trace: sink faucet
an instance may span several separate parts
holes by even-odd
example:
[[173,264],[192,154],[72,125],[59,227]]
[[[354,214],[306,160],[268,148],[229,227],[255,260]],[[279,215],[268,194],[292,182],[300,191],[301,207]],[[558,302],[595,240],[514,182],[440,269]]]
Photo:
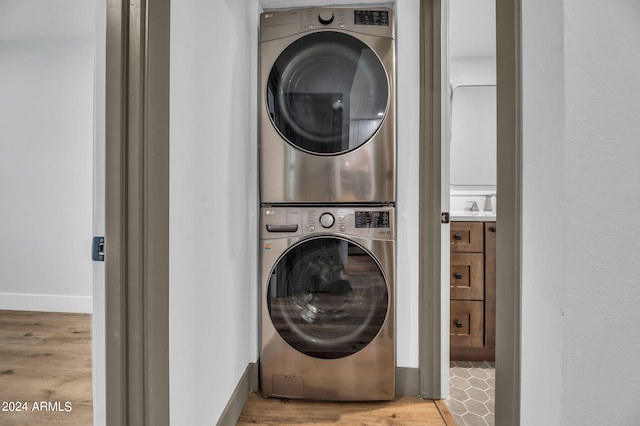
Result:
[[469,211],[476,212],[480,211],[478,206],[476,202],[474,201],[470,201],[466,203],[471,203],[471,205],[469,209],[465,208],[465,210]]

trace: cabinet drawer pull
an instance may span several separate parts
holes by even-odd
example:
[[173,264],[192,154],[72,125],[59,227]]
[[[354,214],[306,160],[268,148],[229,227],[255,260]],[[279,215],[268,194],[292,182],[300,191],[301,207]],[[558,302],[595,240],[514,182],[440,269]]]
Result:
[[458,273],[457,273],[453,275],[455,276],[454,277],[459,280],[462,279],[462,274]]
[[462,235],[460,234],[455,234],[454,237],[455,240],[462,240]]
[[459,321],[455,321],[455,323],[454,323],[456,328],[462,328],[462,323]]
[[494,234],[497,230],[495,226],[490,226],[492,227],[489,227],[490,232],[494,232]]

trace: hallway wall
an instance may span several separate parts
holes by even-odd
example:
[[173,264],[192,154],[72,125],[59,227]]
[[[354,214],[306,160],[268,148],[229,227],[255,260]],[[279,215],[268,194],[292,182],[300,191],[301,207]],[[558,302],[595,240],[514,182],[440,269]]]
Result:
[[248,364],[257,360],[257,152],[256,120],[257,1],[222,1],[185,0],[171,3],[171,108],[170,135],[171,141],[170,190],[170,409],[172,424],[196,425],[215,424]]
[[[93,34],[63,38],[44,31],[29,32],[31,21],[41,14],[32,4],[26,3],[15,9],[15,20],[25,19],[24,23],[12,22],[13,33],[4,32],[0,38],[0,197],[2,203],[0,214],[0,268],[2,275],[0,282],[0,309],[81,312],[92,312],[92,279],[91,243],[93,198]],[[93,6],[79,11],[86,12],[93,28],[94,17]],[[17,13],[28,8],[32,13]]]
[[640,331],[635,325],[640,298],[640,224],[636,216],[640,208],[640,146],[638,142],[640,107],[640,54],[636,46],[640,37],[640,4],[633,0],[606,2],[575,0],[555,1],[523,0],[523,34],[522,261],[522,389],[521,425],[639,424],[640,410],[637,401],[640,378],[633,370],[640,347]]
[[640,329],[636,326],[640,303],[640,164],[640,51],[640,3],[635,0],[619,0],[612,2],[565,0],[565,49],[566,137],[565,154],[566,274],[563,303],[562,425],[604,424],[633,425],[640,423],[640,407],[637,398],[640,387],[640,378],[635,367],[640,347]]

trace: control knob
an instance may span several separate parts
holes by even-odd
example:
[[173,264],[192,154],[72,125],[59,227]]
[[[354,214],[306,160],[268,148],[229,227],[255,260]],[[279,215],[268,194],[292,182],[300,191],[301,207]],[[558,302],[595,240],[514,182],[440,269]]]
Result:
[[323,213],[320,217],[320,224],[325,228],[329,228],[333,225],[335,221],[334,216],[330,213]]
[[324,25],[328,25],[332,23],[334,19],[334,16],[332,12],[328,11],[324,11],[319,14],[318,19],[320,23]]

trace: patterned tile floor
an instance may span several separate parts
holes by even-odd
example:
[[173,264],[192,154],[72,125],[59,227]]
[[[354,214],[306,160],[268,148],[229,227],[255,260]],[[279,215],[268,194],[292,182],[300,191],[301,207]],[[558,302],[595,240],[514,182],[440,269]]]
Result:
[[495,413],[494,407],[495,401],[495,362],[450,361],[450,396],[446,401],[448,408],[459,426],[474,425],[493,426]]

